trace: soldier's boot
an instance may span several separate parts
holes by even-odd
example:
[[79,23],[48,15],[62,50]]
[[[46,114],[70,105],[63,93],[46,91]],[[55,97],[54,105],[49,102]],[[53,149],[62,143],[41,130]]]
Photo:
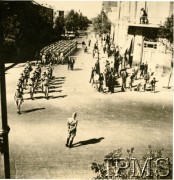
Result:
[[65,146],[68,147],[69,139],[70,138],[67,138],[67,142],[66,142]]
[[69,146],[69,148],[72,148],[73,147],[72,143],[73,145],[73,140],[71,140]]

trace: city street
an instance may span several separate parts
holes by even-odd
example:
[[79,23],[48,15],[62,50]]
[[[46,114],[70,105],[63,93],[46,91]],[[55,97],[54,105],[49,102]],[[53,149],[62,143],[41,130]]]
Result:
[[[123,92],[118,87],[116,92],[112,94],[103,94],[96,91],[89,82],[92,67],[97,59],[92,59],[91,48],[88,53],[84,53],[81,48],[81,44],[78,44],[77,52],[73,54],[75,61],[74,71],[68,70],[67,65],[55,65],[53,75],[55,78],[52,83],[49,96],[49,100],[46,100],[41,92],[34,94],[34,100],[30,100],[28,90],[25,90],[24,101],[20,116],[17,112],[14,100],[14,94],[17,80],[25,64],[20,64],[8,70],[6,74],[8,120],[10,128],[9,138],[11,173],[11,178],[21,178],[25,179],[34,178],[57,178],[61,179],[65,178],[74,179],[72,178],[88,179],[95,176],[94,172],[90,169],[90,165],[93,161],[102,162],[104,156],[115,149],[122,148],[126,156],[126,150],[134,146],[137,157],[141,157],[145,152],[148,145],[158,148],[164,148],[164,157],[172,157],[172,90],[166,90],[161,88],[157,88],[157,93],[129,91]],[[67,119],[71,116],[73,112],[77,112],[78,123],[77,134],[74,140],[74,147],[70,149],[65,146],[67,135]],[[102,61],[102,54],[100,54],[100,64]],[[79,38],[79,42],[82,42],[83,38]],[[0,178],[4,177],[0,173]]]

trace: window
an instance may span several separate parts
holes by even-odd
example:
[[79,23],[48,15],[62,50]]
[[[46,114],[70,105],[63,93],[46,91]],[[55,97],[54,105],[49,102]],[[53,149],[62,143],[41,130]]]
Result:
[[144,41],[144,48],[157,49],[157,43],[156,42],[152,42]]

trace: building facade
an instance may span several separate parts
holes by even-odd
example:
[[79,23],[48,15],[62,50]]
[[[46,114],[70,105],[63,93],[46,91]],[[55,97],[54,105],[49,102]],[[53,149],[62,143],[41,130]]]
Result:
[[[154,1],[156,2],[142,1],[122,1],[117,2],[117,6],[110,7],[110,12],[107,13],[110,20],[112,24],[111,31],[111,37],[114,43],[120,47],[120,51],[122,55],[129,54],[129,56],[133,61],[135,63],[147,62],[155,66],[158,65],[164,65],[170,66],[172,55],[171,53],[167,52],[165,46],[161,43],[157,37],[157,33],[159,29],[164,23],[168,17],[170,17],[173,13],[173,2],[167,1],[160,2]],[[141,11],[142,7],[146,11],[148,23],[146,24],[140,24]]]

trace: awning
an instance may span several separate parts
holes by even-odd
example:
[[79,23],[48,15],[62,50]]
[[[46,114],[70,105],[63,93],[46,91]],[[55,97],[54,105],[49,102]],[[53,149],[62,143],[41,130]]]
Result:
[[128,38],[128,39],[122,49],[120,50],[120,54],[123,55],[127,52],[126,51],[130,52],[130,50],[133,39],[134,36],[133,35],[129,35]]

